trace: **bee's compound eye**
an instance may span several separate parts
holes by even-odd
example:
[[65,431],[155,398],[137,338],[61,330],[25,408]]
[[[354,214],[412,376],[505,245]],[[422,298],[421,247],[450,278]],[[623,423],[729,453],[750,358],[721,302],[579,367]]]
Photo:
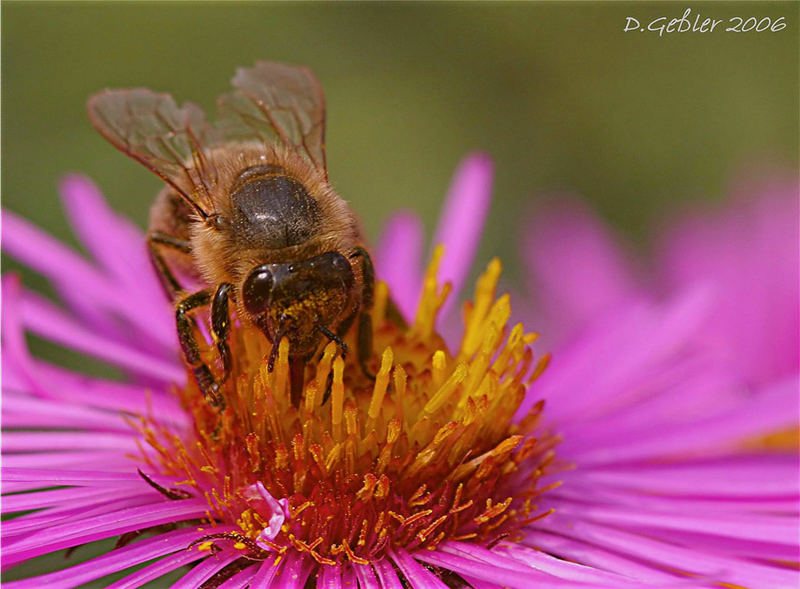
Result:
[[256,314],[263,313],[268,308],[274,281],[272,273],[266,266],[258,266],[248,276],[243,286],[243,302],[246,310],[252,314]]

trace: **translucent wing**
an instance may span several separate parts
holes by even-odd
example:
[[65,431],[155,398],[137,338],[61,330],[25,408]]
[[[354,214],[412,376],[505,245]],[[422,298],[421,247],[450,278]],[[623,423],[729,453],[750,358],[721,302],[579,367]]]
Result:
[[244,140],[255,139],[263,142],[285,146],[301,154],[327,176],[325,160],[324,141],[325,108],[323,91],[318,80],[308,68],[292,66],[280,63],[259,61],[251,68],[239,68],[231,82],[236,90],[219,98],[217,126],[223,137],[228,140]]
[[210,196],[216,181],[216,173],[207,158],[204,146],[214,142],[210,135],[214,131],[205,120],[202,110],[196,105],[188,103],[179,108],[171,95],[156,93],[147,89],[132,89],[128,90],[107,90],[90,97],[87,106],[89,117],[94,127],[113,145],[121,151],[141,163],[169,184],[190,203],[204,219],[214,207]]

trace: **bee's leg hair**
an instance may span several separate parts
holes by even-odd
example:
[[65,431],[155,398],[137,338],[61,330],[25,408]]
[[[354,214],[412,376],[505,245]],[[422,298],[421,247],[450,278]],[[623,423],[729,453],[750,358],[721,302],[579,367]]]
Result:
[[212,332],[223,366],[223,374],[217,382],[217,387],[226,381],[231,372],[232,364],[230,349],[228,345],[227,340],[230,330],[230,323],[229,304],[230,293],[233,285],[229,283],[221,283],[214,294],[211,309]]
[[172,301],[183,288],[175,277],[171,270],[162,256],[159,252],[159,246],[167,247],[178,251],[188,255],[191,253],[191,246],[189,242],[159,231],[150,231],[147,236],[147,242],[151,261],[158,274],[161,285],[168,298]]
[[369,379],[374,380],[376,376],[370,372],[366,365],[373,353],[371,312],[374,301],[374,290],[375,276],[374,267],[369,253],[362,247],[356,247],[350,258],[358,257],[362,258],[362,266],[363,286],[361,312],[359,316],[357,347],[359,363],[363,372]]
[[348,347],[341,337],[333,332],[325,326],[321,324],[317,324],[316,327],[323,335],[331,341],[335,342],[339,348],[343,359],[345,358],[348,351]]
[[176,306],[176,321],[179,339],[185,360],[192,369],[199,387],[204,396],[210,399],[215,406],[220,405],[222,400],[218,393],[219,387],[210,370],[201,357],[194,330],[194,324],[189,315],[192,310],[209,304],[211,297],[210,290],[201,290],[182,299]]

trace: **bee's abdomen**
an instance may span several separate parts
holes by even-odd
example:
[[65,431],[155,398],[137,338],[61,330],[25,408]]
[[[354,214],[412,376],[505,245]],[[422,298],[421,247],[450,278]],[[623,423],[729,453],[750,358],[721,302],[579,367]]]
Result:
[[272,165],[249,169],[242,173],[231,194],[234,233],[241,246],[254,248],[261,247],[272,249],[277,249],[303,244],[316,233],[321,221],[321,212],[317,202],[300,182],[283,174]]

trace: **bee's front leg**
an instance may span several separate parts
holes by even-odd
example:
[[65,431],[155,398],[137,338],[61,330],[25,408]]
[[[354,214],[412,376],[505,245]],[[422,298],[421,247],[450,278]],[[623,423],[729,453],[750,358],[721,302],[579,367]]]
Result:
[[[176,321],[179,339],[185,360],[192,369],[200,389],[204,396],[210,399],[214,405],[221,405],[223,401],[219,394],[220,385],[229,377],[231,369],[231,356],[227,341],[230,328],[230,320],[228,310],[228,298],[232,285],[223,282],[217,289],[212,302],[210,290],[206,289],[189,295],[176,304]],[[223,365],[223,375],[219,380],[215,379],[209,367],[203,362],[196,337],[194,324],[190,317],[189,312],[212,303],[212,331]]]

